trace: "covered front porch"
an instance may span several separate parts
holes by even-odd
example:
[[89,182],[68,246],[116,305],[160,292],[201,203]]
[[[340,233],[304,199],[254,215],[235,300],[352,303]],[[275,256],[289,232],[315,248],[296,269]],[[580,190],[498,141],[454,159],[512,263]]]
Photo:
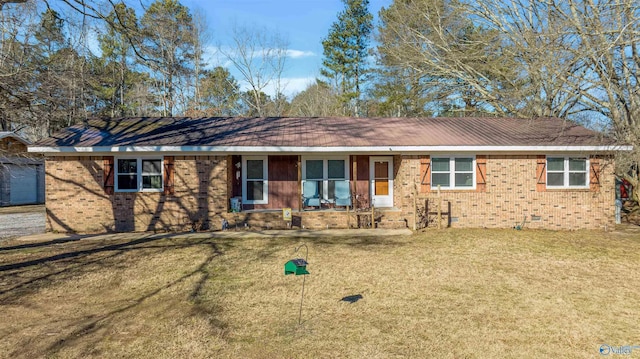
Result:
[[[384,219],[402,222],[387,227],[394,228],[406,228],[406,223],[400,219],[400,210],[394,208],[394,181],[396,174],[393,163],[399,163],[400,156],[381,156],[344,154],[314,155],[228,155],[230,214],[224,215],[230,228],[256,227],[265,229],[290,227],[303,229],[358,228],[376,228]],[[284,220],[282,210],[287,208],[292,210],[292,221]]]
[[385,156],[334,154],[323,156],[315,155],[236,155],[228,156],[229,189],[230,210],[241,212],[253,210],[280,210],[287,207],[300,212],[307,211],[365,210],[372,207],[383,208],[394,208],[394,182],[397,170],[393,163],[399,164],[400,156]]

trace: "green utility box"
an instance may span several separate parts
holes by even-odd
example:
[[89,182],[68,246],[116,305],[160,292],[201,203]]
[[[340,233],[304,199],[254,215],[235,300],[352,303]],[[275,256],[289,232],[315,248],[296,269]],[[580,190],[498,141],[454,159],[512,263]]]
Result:
[[287,275],[291,274],[300,275],[304,275],[309,274],[309,273],[306,268],[308,264],[304,259],[300,258],[296,259],[293,259],[285,263],[284,270],[284,274]]

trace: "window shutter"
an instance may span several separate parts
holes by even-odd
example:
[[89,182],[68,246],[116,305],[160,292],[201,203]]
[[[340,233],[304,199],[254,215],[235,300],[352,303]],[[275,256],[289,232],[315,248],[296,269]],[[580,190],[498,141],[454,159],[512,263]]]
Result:
[[536,178],[536,192],[546,192],[546,156],[544,155],[537,155]]
[[164,156],[164,195],[171,195],[175,194],[174,177],[175,172],[174,167],[174,156]]
[[590,190],[593,192],[599,192],[600,188],[600,162],[599,158],[597,158],[591,157],[589,163],[590,161]]
[[112,195],[114,192],[114,156],[103,156],[103,166],[104,176],[103,174],[104,185],[103,185],[105,193],[108,195]]
[[477,167],[476,172],[476,192],[486,192],[486,169],[487,155],[476,155],[476,163]]
[[430,162],[430,156],[424,156],[420,158],[420,193],[426,193],[430,192],[430,181],[431,177]]

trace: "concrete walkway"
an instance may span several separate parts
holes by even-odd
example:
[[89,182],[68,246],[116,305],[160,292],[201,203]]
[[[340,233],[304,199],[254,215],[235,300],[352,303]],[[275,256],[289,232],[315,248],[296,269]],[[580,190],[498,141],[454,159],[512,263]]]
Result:
[[310,238],[335,237],[373,237],[396,236],[410,236],[413,232],[408,229],[340,229],[318,230],[294,230],[268,230],[250,231],[252,230],[202,232],[164,233],[142,232],[115,233],[101,234],[73,234],[51,233],[35,234],[14,238],[13,240],[23,241],[28,242],[77,240],[81,239],[92,240],[100,240],[155,237],[156,238],[168,237],[175,238],[204,238],[208,237],[213,238],[231,239],[238,238],[277,238],[281,237]]

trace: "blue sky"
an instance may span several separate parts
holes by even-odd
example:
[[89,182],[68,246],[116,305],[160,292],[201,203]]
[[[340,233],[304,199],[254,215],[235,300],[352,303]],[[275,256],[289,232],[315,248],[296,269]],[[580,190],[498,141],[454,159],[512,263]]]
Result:
[[[291,56],[287,59],[287,67],[283,76],[287,84],[284,93],[290,96],[302,90],[318,76],[323,56],[322,39],[327,36],[331,24],[337,20],[337,14],[345,7],[340,0],[181,0],[182,4],[189,7],[193,13],[203,13],[206,17],[211,39],[211,47],[231,45],[229,35],[234,22],[240,26],[255,26],[276,31],[288,41]],[[377,13],[383,7],[388,7],[393,0],[370,0],[370,10],[374,16],[374,24],[377,20]],[[208,53],[206,60],[214,65],[225,65]],[[241,80],[241,76],[231,67],[228,67],[236,79]]]

